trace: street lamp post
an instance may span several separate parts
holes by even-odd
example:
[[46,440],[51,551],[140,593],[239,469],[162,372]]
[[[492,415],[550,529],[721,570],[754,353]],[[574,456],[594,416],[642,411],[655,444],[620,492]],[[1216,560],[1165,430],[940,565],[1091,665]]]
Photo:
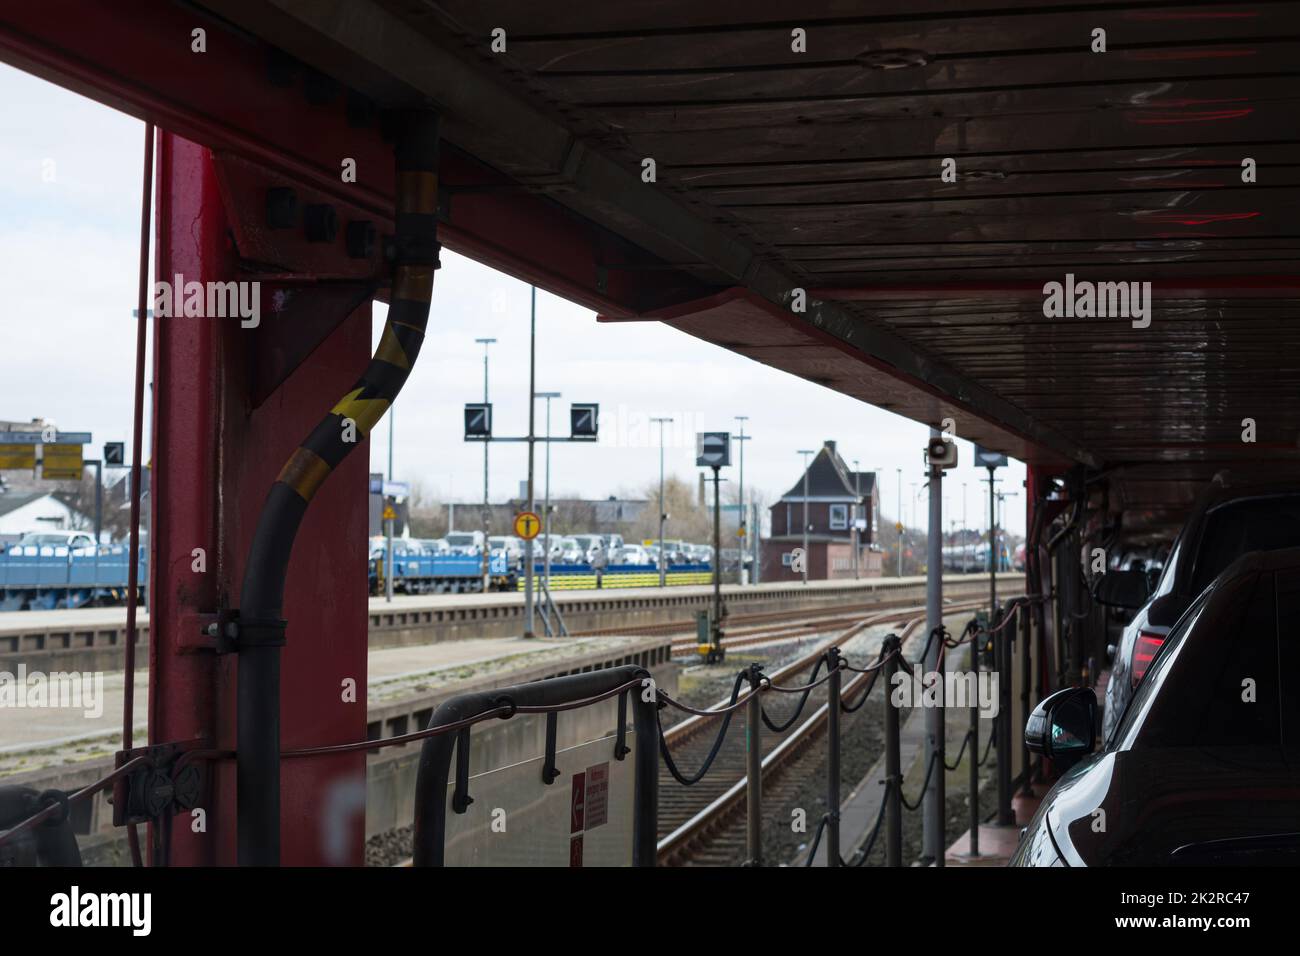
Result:
[[[747,510],[744,491],[744,442],[751,438],[744,433],[745,423],[749,416],[739,415],[734,418],[741,423],[737,439],[740,444],[739,455],[739,476],[738,503],[739,507],[738,544],[737,550],[738,560],[737,582],[742,585],[746,584],[744,568],[744,562],[746,538]],[[720,563],[721,559],[720,553],[718,557]]]
[[[395,562],[394,557],[394,531],[395,519],[391,518],[386,520],[387,528],[387,547],[385,559],[385,596],[386,602],[391,603],[393,599]],[[388,410],[388,422],[389,426],[387,478],[391,482],[395,480],[393,472],[395,418],[393,414],[394,410],[391,405]],[[388,497],[386,493],[382,496],[387,510]]]
[[858,517],[858,509],[861,504],[860,471],[859,460],[854,459],[855,497],[852,518],[851,538],[853,551],[853,568],[855,580],[860,578],[859,559],[860,545],[857,525]]
[[[532,397],[535,393],[536,323],[536,287],[532,285],[530,305],[530,349],[529,406],[527,494],[529,512],[535,511],[534,469],[535,449],[535,401]],[[525,624],[524,638],[535,638],[534,566],[533,561],[533,539],[526,539],[525,544]]]
[[967,574],[967,554],[966,550],[967,528],[967,482],[962,482],[963,507],[961,547],[962,549],[962,572]]
[[666,557],[664,549],[664,533],[666,517],[664,493],[664,424],[674,422],[672,417],[652,417],[651,421],[659,424],[660,466],[658,508],[659,506],[658,529],[659,551],[658,555],[659,577],[659,584],[661,588],[666,586]]
[[562,397],[560,392],[536,392],[533,398],[544,398],[546,402],[546,446],[543,521],[543,530],[545,543],[543,556],[544,564],[542,591],[545,596],[544,615],[548,634],[552,633],[550,608],[551,602],[549,590],[550,556],[551,549],[549,491],[551,438],[550,417],[551,399]]
[[[484,440],[483,510],[482,517],[483,532],[482,571],[482,588],[485,594],[489,587],[490,577],[489,550],[487,544],[490,533],[489,470],[489,442]],[[496,338],[476,338],[475,342],[484,346],[484,405],[489,404],[489,358],[488,351],[490,345],[496,343]]]
[[803,582],[806,586],[809,580],[808,565],[810,559],[809,548],[808,475],[810,465],[809,456],[816,453],[811,450],[800,450],[798,454],[804,455],[803,496]]
[[896,469],[897,477],[898,496],[897,539],[897,574],[901,579],[902,573],[903,516],[902,507],[902,491],[901,468]]

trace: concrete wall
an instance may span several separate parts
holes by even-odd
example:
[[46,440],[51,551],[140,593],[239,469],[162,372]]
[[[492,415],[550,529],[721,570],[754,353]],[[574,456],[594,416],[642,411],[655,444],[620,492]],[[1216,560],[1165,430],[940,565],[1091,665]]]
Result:
[[[125,609],[94,609],[86,611],[14,612],[0,615],[0,670],[13,671],[20,661],[33,671],[109,671],[122,669]],[[507,637],[522,634],[524,614],[522,594],[497,593],[485,595],[434,596],[371,603],[369,610],[369,647],[374,648],[413,645],[476,637]],[[612,596],[598,592],[554,592],[554,599],[571,632],[618,629],[634,635],[636,626],[679,622],[689,627],[697,611],[711,608],[712,588],[705,585],[664,589],[624,590]],[[786,574],[782,582],[763,571],[767,583],[757,586],[723,585],[723,595],[731,614],[765,613],[803,607],[812,609],[863,600],[881,592],[910,597],[924,594],[924,578],[892,578],[854,581],[818,582],[814,591],[804,587],[799,576]],[[142,623],[136,660],[147,660],[148,621]],[[999,576],[1015,587],[1023,586],[1023,574],[1010,573]],[[975,576],[949,575],[946,580],[959,582]]]
[[[647,667],[660,687],[672,694],[677,690],[677,665],[670,663],[670,642],[662,638],[648,638],[613,649],[598,649],[560,661],[544,662],[495,675],[472,678],[433,691],[389,701],[368,708],[368,739],[388,738],[425,728],[438,704],[460,694],[629,664]],[[367,837],[412,822],[414,809],[415,775],[422,743],[418,742],[376,751],[367,758]],[[507,721],[489,721],[476,727],[471,735],[471,774],[475,774],[534,758],[545,753],[545,717],[522,714]],[[125,831],[112,828],[112,806],[106,792],[74,808],[73,819],[86,865],[129,865]],[[107,775],[114,765],[111,753],[100,757],[0,778],[4,784],[73,791]],[[617,699],[559,715],[556,746],[561,749],[599,738],[617,728]]]

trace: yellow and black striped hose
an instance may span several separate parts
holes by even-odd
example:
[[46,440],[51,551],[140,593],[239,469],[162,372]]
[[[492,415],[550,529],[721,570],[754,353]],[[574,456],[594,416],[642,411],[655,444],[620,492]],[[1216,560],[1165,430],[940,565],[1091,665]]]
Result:
[[396,145],[397,175],[394,269],[388,318],[374,356],[360,379],[291,455],[267,496],[248,556],[240,595],[237,742],[238,859],[241,865],[278,865],[279,857],[280,780],[280,696],[279,649],[284,642],[283,595],[290,556],[299,524],[317,490],[344,458],[368,435],[402,389],[421,348],[429,315],[434,273],[438,267],[437,214],[438,119],[434,113],[418,112],[401,116]]

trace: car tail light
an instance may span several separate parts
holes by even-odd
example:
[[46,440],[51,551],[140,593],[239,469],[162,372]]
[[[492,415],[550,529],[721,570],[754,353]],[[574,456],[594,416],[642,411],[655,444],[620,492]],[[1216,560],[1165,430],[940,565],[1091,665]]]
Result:
[[1136,687],[1142,680],[1156,654],[1164,642],[1165,634],[1145,631],[1140,631],[1136,639],[1130,670],[1132,687]]

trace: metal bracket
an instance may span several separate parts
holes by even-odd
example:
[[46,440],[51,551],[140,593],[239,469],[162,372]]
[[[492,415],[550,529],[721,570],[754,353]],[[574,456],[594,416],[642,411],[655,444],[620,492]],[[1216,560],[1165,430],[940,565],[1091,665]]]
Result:
[[150,757],[151,766],[142,767],[116,782],[113,791],[113,824],[120,827],[132,823],[143,823],[161,819],[169,812],[192,809],[199,805],[206,781],[200,763],[180,761],[184,754],[191,751],[210,749],[210,742],[202,740],[166,743],[117,752],[115,767],[141,756]]
[[546,714],[546,734],[544,766],[542,773],[543,784],[549,786],[561,775],[555,763],[557,743],[558,712],[551,711]]
[[225,609],[214,615],[207,615],[208,621],[202,633],[213,642],[214,648],[218,654],[237,653],[242,647],[263,646],[282,646],[286,644],[285,633],[287,622],[282,619],[242,619],[237,609]]

